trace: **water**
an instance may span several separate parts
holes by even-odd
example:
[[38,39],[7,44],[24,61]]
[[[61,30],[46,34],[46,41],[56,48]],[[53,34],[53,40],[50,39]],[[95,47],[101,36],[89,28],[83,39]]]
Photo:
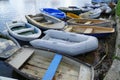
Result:
[[14,20],[24,20],[24,21],[26,20],[24,16],[24,15],[31,14],[39,13],[39,8],[48,7],[56,8],[61,7],[76,6],[80,7],[84,5],[83,3],[90,3],[90,0],[48,0],[50,1],[46,0],[0,0],[0,31],[4,30],[6,25],[5,26],[6,22]]
[[[80,7],[84,5],[84,3],[90,3],[91,0],[0,0],[0,32],[1,32],[6,29],[6,22],[20,20],[26,21],[25,17],[24,16],[28,14],[34,14],[39,13],[39,9],[41,8],[48,7],[55,8],[62,7],[75,6]],[[7,65],[1,60],[0,61],[0,76],[12,77],[12,68]],[[23,80],[22,78],[21,80]]]

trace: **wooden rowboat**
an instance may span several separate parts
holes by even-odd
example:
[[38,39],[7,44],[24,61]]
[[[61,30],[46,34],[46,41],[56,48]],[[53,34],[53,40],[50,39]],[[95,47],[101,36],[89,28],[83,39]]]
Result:
[[43,29],[41,30],[54,29],[63,29],[64,25],[65,27],[65,22],[60,20],[60,19],[54,17],[43,13],[39,13],[41,14],[31,15],[27,15],[25,16],[28,22],[38,27],[39,28]]
[[91,26],[98,26],[111,27],[111,22],[106,20],[92,19],[71,19],[66,22],[69,24],[78,25]]
[[17,41],[16,40],[12,40],[14,39],[9,36],[6,37],[6,35],[3,36],[3,34],[0,34],[0,58],[5,59],[9,57],[15,53],[20,47]]
[[68,26],[63,30],[69,32],[80,33],[94,36],[98,37],[102,37],[107,36],[110,34],[115,32],[115,29],[113,28],[104,27],[94,26],[80,26],[74,25],[70,25]]
[[55,53],[42,50],[38,49],[30,48],[21,48],[17,53],[7,60],[6,59],[6,63],[7,63],[13,67],[14,67],[15,71],[19,73],[21,75],[31,80],[93,80],[94,75],[93,70],[94,69],[90,66],[81,62],[79,62],[70,58],[63,56],[59,54],[55,54]]

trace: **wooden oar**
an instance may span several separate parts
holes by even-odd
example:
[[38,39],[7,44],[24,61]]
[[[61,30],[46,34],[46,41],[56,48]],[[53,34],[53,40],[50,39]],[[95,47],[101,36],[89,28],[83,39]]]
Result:
[[56,72],[62,58],[62,55],[56,54],[53,59],[50,65],[49,65],[48,69],[43,77],[43,79],[41,80],[52,80]]

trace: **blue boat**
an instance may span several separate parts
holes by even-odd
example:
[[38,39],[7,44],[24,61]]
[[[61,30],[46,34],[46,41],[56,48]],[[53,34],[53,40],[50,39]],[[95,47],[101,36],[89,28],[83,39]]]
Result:
[[49,8],[41,8],[40,11],[49,15],[53,16],[57,18],[62,19],[66,18],[66,14],[63,12],[57,9]]

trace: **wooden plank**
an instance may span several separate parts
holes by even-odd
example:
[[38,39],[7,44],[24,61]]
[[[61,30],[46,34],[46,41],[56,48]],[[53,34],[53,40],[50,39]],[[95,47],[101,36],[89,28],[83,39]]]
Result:
[[18,54],[10,61],[8,63],[15,67],[16,69],[20,68],[27,59],[33,54],[34,50],[35,49],[23,48],[25,49],[21,49],[23,50]]
[[33,65],[37,67],[39,67],[48,68],[52,60],[52,58],[47,58],[47,57],[34,54],[29,60],[27,63],[28,64]]
[[91,68],[83,65],[81,63],[79,74],[78,80],[91,80],[92,76]]
[[33,76],[35,76],[41,78],[44,76],[45,72],[47,69],[45,69],[33,66],[29,65],[26,65],[25,68],[21,69],[22,72],[29,74]]
[[92,33],[93,29],[91,28],[85,28],[87,29],[83,32],[86,33]]
[[91,24],[92,22],[93,21],[88,21],[83,24]]
[[41,80],[52,80],[55,74],[59,64],[62,58],[62,55],[56,54],[51,63],[49,67],[48,68],[48,69],[43,77],[43,79]]
[[78,76],[71,75],[65,74],[57,73],[54,78],[54,80],[78,80]]
[[50,63],[42,62],[29,61],[29,63],[27,64],[33,65],[37,67],[48,68]]
[[74,27],[68,27],[64,30],[67,32],[71,32],[73,28]]

